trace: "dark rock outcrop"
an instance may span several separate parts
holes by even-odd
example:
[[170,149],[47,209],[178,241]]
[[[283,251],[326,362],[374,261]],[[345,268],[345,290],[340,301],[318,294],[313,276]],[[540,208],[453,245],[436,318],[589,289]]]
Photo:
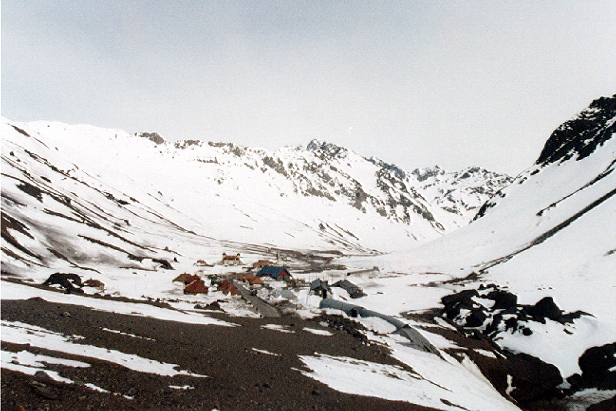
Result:
[[445,307],[444,311],[448,319],[453,319],[457,317],[462,309],[472,310],[474,305],[472,298],[479,296],[477,290],[465,290],[456,294],[446,296],[441,299],[441,301]]
[[473,309],[470,314],[466,317],[466,327],[472,327],[470,328],[478,327],[482,326],[485,321],[486,321],[487,317],[487,315],[483,310],[479,309]]
[[164,269],[171,270],[173,270],[174,269],[170,262],[164,259],[152,259],[153,262],[160,264],[160,267]]
[[575,157],[579,160],[589,156],[600,145],[611,138],[616,129],[616,124],[609,121],[616,116],[616,95],[609,97],[602,97],[592,102],[588,108],[584,110],[576,117],[564,123],[555,130],[547,141],[536,163],[540,165],[545,165],[559,161],[564,161]]
[[492,309],[506,309],[504,310],[515,308],[517,305],[517,296],[507,291],[501,290],[496,290],[487,294],[487,298],[496,301]]
[[589,348],[580,357],[578,361],[582,374],[576,374],[567,379],[575,390],[594,387],[604,390],[616,390],[616,371],[613,370],[616,365],[616,343],[612,343],[601,346]]
[[560,390],[556,387],[563,382],[563,380],[558,370],[554,365],[546,363],[535,357],[521,353],[513,356],[509,358],[507,364],[508,370],[513,379],[512,383],[515,388],[510,393],[511,397],[522,404],[527,402],[536,401],[540,399],[549,399],[560,395]]
[[158,145],[164,143],[165,141],[158,133],[154,132],[143,132],[141,133],[137,133],[137,136],[141,137],[146,138],[151,141]]
[[612,398],[590,406],[585,410],[587,411],[612,411],[616,410],[616,396],[612,397]]
[[533,306],[524,306],[522,312],[530,316],[533,320],[544,323],[546,318],[556,321],[562,316],[562,311],[558,307],[554,301],[552,297],[545,297],[542,299]]
[[42,285],[58,285],[65,289],[68,293],[75,292],[82,293],[81,287],[83,286],[81,278],[77,274],[69,273],[53,273]]

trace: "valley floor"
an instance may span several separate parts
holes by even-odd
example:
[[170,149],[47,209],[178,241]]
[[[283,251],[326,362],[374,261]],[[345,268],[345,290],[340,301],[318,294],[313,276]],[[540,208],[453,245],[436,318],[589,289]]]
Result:
[[89,366],[75,366],[46,364],[45,370],[55,371],[73,383],[46,381],[44,374],[30,375],[2,368],[2,410],[120,409],[133,410],[358,410],[430,410],[410,403],[347,394],[334,390],[302,374],[306,369],[299,356],[320,354],[330,356],[340,356],[406,368],[403,364],[391,357],[387,348],[376,344],[367,345],[347,332],[332,330],[322,317],[306,320],[291,316],[273,319],[252,319],[211,312],[207,314],[236,326],[190,324],[105,312],[82,306],[49,302],[39,298],[26,300],[2,300],[2,315],[3,334],[15,327],[30,327],[64,335],[80,336],[72,342],[89,347],[100,347],[112,353],[117,351],[162,363],[176,364],[176,370],[185,370],[184,375],[167,376],[135,371],[117,364],[88,356],[74,355],[39,346],[2,341],[3,357],[27,351],[36,355],[63,359],[86,361]]

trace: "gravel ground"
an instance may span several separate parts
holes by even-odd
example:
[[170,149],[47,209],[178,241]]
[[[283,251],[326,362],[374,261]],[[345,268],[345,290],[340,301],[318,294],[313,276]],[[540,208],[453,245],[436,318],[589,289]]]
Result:
[[[110,362],[64,354],[39,348],[2,342],[2,349],[8,351],[25,351],[87,362],[92,367],[78,368],[62,366],[47,366],[76,384],[53,383],[2,368],[2,411],[23,410],[214,410],[429,410],[425,408],[407,403],[341,393],[303,375],[298,369],[305,369],[297,355],[311,355],[315,352],[407,367],[390,357],[387,347],[363,344],[356,331],[354,337],[347,326],[342,331],[324,327],[323,319],[305,320],[290,316],[272,319],[253,319],[230,317],[223,313],[211,315],[241,325],[237,327],[187,324],[97,311],[80,306],[51,303],[38,298],[27,300],[2,300],[2,320],[25,322],[64,334],[84,336],[78,343],[113,349],[166,363],[178,364],[180,369],[209,376],[205,378],[185,376],[166,377],[133,371]],[[303,330],[304,327],[327,329],[333,332],[332,336],[317,335]],[[295,332],[287,333],[260,327],[266,324],[280,324]],[[101,393],[85,387],[88,382],[116,394]],[[103,327],[147,338],[140,338],[104,331]],[[169,386],[186,386],[194,389],[174,389]],[[271,355],[253,350],[253,348],[277,354]]]

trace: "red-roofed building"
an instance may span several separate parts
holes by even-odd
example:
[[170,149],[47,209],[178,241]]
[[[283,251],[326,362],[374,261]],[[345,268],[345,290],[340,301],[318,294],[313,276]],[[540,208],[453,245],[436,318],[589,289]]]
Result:
[[204,280],[199,279],[194,281],[187,285],[184,289],[184,293],[187,294],[207,294],[209,290],[207,286],[205,286]]

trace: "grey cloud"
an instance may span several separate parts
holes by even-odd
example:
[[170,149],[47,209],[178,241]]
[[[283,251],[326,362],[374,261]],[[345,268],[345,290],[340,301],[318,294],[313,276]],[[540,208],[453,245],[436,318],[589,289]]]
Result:
[[343,144],[367,156],[376,156],[407,169],[435,164],[450,169],[478,165],[514,174],[532,163],[552,130],[597,97],[614,93],[614,81],[610,74],[616,63],[614,48],[616,7],[611,2],[573,3],[549,2],[516,4],[430,2],[313,2],[191,1],[154,3],[143,1],[89,3],[3,0],[2,21],[2,104],[4,116],[20,121],[46,119],[141,131],[157,131],[169,139],[195,138],[271,148],[308,143],[312,137]]

